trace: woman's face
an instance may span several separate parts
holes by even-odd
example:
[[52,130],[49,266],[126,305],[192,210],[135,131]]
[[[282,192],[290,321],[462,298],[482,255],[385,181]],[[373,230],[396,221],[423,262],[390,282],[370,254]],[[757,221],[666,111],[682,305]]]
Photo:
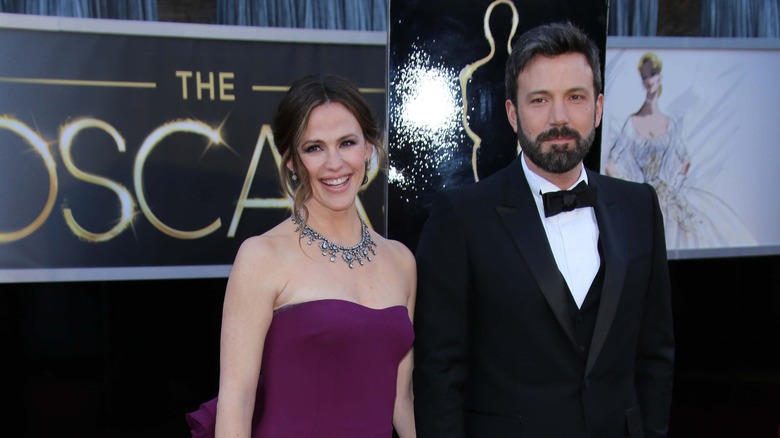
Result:
[[658,92],[661,82],[661,72],[653,67],[652,63],[649,60],[645,62],[640,70],[642,81],[644,87],[648,93],[656,94]]
[[371,158],[372,148],[365,140],[361,126],[355,117],[346,107],[339,103],[326,103],[313,109],[310,114],[306,129],[300,143],[297,147],[297,152],[308,173],[312,191],[312,198],[306,203],[311,212],[322,207],[336,211],[342,211],[353,207],[357,194],[360,190],[365,173],[365,161]]

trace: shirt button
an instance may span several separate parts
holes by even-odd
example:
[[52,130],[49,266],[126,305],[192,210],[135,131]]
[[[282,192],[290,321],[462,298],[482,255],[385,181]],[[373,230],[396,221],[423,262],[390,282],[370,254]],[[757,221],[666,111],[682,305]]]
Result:
[[577,317],[577,321],[578,323],[582,323],[584,320],[584,319],[583,315],[578,315]]

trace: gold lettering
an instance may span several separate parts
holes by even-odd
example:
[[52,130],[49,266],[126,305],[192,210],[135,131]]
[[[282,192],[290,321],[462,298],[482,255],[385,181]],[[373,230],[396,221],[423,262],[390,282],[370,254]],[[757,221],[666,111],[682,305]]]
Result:
[[189,71],[176,71],[175,76],[181,78],[182,92],[182,96],[183,100],[188,100],[188,79],[192,78],[193,74]]
[[218,76],[219,76],[219,80],[220,100],[225,101],[235,101],[235,95],[226,93],[229,91],[234,89],[234,84],[227,81],[234,79],[235,75],[231,72],[220,72]]
[[245,208],[288,208],[292,205],[289,197],[279,198],[261,198],[249,199],[248,197],[250,188],[252,184],[264,146],[267,141],[277,167],[281,162],[281,156],[274,142],[272,131],[270,125],[263,124],[253,154],[236,207],[227,236],[231,238],[235,236],[236,230],[242,214]]
[[143,180],[143,171],[145,163],[153,149],[170,134],[185,132],[199,134],[211,140],[207,147],[223,145],[220,132],[203,123],[189,119],[183,119],[167,123],[154,130],[144,141],[136,156],[133,172],[136,196],[142,211],[149,221],[158,229],[171,237],[183,239],[196,239],[210,234],[222,226],[219,217],[209,225],[199,230],[191,231],[183,231],[172,228],[165,224],[154,215],[146,201]]
[[[193,133],[208,139],[207,149],[214,147],[226,147],[219,128],[212,128],[204,123],[189,119],[173,120],[158,127],[146,137],[136,155],[132,169],[135,199],[130,189],[111,179],[81,170],[73,158],[73,151],[79,135],[89,129],[98,129],[109,135],[120,153],[126,153],[126,141],[119,131],[111,125],[99,119],[83,117],[61,125],[59,136],[59,150],[64,166],[76,180],[106,188],[117,196],[119,213],[114,226],[104,232],[85,229],[76,219],[73,210],[67,207],[61,208],[67,227],[80,239],[91,242],[103,242],[111,240],[131,227],[139,210],[156,229],[173,238],[189,240],[208,236],[222,227],[222,220],[218,217],[202,229],[182,230],[171,227],[155,215],[147,201],[143,177],[145,165],[155,148],[163,145],[166,138],[176,133]],[[42,227],[50,215],[58,196],[58,183],[55,159],[48,143],[37,133],[20,121],[9,116],[0,116],[0,128],[18,135],[42,160],[49,177],[49,189],[46,201],[37,217],[22,229],[0,232],[0,243],[11,242],[27,237]],[[286,209],[292,206],[291,198],[285,196],[262,198],[250,198],[250,192],[266,143],[277,167],[282,159],[274,140],[270,125],[264,123],[261,128],[226,237],[235,238],[240,220],[245,209]],[[233,84],[227,81],[233,74],[220,74],[220,89],[231,90]],[[359,196],[355,200],[359,215],[370,224]],[[188,72],[177,72],[177,76],[182,78],[183,90],[188,87],[186,83],[192,74]],[[377,177],[378,170],[374,164],[367,175],[370,182]]]
[[19,230],[10,232],[0,232],[0,243],[12,242],[23,238],[31,234],[41,227],[43,223],[47,220],[53,208],[57,196],[58,184],[55,162],[47,143],[36,133],[25,124],[18,120],[7,116],[0,116],[0,129],[6,129],[22,137],[42,159],[49,176],[49,188],[48,197],[40,213],[31,223]]
[[76,236],[86,241],[93,242],[102,242],[107,241],[115,237],[125,230],[131,224],[135,210],[135,204],[131,193],[126,187],[112,180],[82,171],[74,164],[71,153],[74,139],[82,131],[90,128],[103,130],[111,136],[120,152],[125,152],[125,140],[113,126],[101,120],[90,118],[82,118],[61,127],[60,132],[60,151],[65,166],[74,177],[82,181],[107,188],[116,194],[120,204],[120,213],[118,223],[108,231],[103,233],[90,232],[78,224],[70,208],[62,208],[66,223]]
[[204,82],[200,72],[196,72],[196,82],[197,98],[199,101],[202,100],[202,90],[209,90],[210,101],[215,99],[214,81],[214,76],[213,72],[208,72],[208,81]]

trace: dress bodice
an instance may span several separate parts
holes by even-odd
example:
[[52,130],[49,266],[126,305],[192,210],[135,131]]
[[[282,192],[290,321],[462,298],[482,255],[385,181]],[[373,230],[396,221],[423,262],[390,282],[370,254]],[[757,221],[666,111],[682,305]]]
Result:
[[399,362],[410,349],[414,335],[406,307],[398,306],[381,309],[368,308],[350,301],[327,299],[286,306],[276,310],[267,337],[263,356],[264,410],[259,427],[261,437],[379,437],[390,438],[392,434],[392,419]]
[[[624,171],[627,175],[621,175],[628,179],[641,182],[647,182],[654,186],[657,190],[678,185],[681,170],[688,157],[688,152],[682,138],[682,131],[681,120],[672,117],[665,132],[653,138],[643,137],[636,130],[630,117],[626,122],[611,152],[611,158],[625,166]],[[635,164],[636,168],[632,168],[631,161]]]
[[[378,309],[366,307],[354,302],[337,299],[323,299],[289,305],[275,310],[266,338],[252,430],[252,438],[391,438],[393,430],[392,420],[394,407],[399,363],[410,350],[414,337],[413,327],[406,307],[401,305]],[[215,399],[205,403],[196,411],[187,415],[193,437],[213,437],[217,403]]]

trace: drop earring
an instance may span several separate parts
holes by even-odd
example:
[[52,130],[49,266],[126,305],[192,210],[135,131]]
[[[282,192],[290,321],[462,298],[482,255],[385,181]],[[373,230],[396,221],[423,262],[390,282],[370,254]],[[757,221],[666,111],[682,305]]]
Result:
[[370,168],[370,162],[371,161],[367,160],[365,162],[365,168],[364,177],[362,183],[362,185],[366,185],[368,181],[368,172]]
[[294,170],[290,169],[291,173],[291,177],[290,177],[293,182],[296,183],[298,182],[298,177]]

